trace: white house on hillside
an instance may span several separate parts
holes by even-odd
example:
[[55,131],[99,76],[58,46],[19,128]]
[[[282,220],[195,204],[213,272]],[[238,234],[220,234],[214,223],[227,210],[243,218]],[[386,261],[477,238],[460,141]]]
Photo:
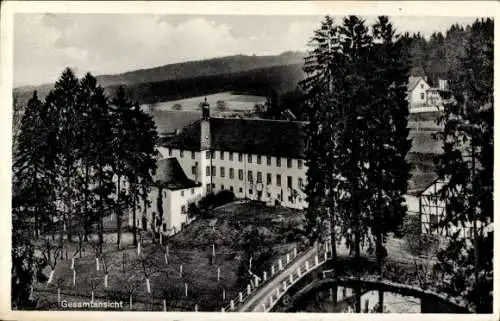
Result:
[[202,184],[202,194],[224,190],[231,190],[236,197],[272,203],[278,201],[281,205],[292,208],[302,209],[307,206],[303,189],[305,185],[307,168],[305,164],[303,130],[304,122],[255,119],[227,118],[210,118],[210,106],[205,102],[202,108],[202,119],[188,126],[178,135],[164,141],[162,151],[168,153],[168,157],[175,157],[189,178]]
[[423,107],[427,105],[427,91],[430,87],[425,78],[418,76],[419,77],[410,76],[408,83],[408,100],[410,109],[414,108]]

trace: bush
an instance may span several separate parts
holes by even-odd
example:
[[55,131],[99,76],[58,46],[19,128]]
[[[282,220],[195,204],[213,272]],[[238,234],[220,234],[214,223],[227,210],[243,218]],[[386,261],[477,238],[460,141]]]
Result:
[[429,234],[422,234],[421,231],[420,219],[416,216],[414,217],[407,217],[404,224],[403,228],[405,244],[406,250],[411,254],[415,256],[428,255],[437,249],[439,245],[439,239],[437,236]]
[[199,202],[199,208],[205,210],[205,211],[215,207],[217,207],[231,202],[234,201],[235,197],[234,193],[230,191],[224,190],[216,194],[211,193],[202,198]]

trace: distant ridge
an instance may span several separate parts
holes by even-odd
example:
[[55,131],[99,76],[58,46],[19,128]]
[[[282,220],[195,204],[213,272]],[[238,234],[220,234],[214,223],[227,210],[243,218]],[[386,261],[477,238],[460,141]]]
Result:
[[[235,55],[223,57],[200,60],[169,64],[157,67],[130,71],[119,74],[103,75],[96,76],[97,81],[101,86],[105,87],[117,85],[132,85],[149,82],[157,82],[167,80],[184,79],[218,75],[223,74],[237,73],[250,70],[278,66],[303,63],[307,53],[288,51],[278,55],[268,55],[264,56],[250,55]],[[15,92],[23,92],[37,90],[44,96],[53,86],[53,84],[43,84],[35,86],[22,86],[14,88]]]

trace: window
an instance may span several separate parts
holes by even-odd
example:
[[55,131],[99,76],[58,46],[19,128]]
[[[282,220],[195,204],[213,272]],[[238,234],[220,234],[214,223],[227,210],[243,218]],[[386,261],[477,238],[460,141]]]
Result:
[[181,193],[181,197],[184,197],[184,191],[182,189]]
[[180,157],[183,158],[184,152],[183,150],[180,150]]
[[270,166],[271,165],[271,161],[272,157],[271,156],[267,156],[267,165]]
[[212,171],[211,174],[212,176],[216,176],[216,167],[214,166],[212,166],[211,171]]
[[242,162],[243,160],[242,154],[240,153],[238,153],[238,158],[239,162]]
[[192,175],[196,175],[196,166],[192,166]]
[[223,160],[224,160],[224,152],[222,151],[220,151],[220,159]]
[[182,205],[181,208],[181,212],[183,215],[186,211],[186,209],[185,205]]
[[243,180],[243,171],[244,170],[240,169],[238,171],[238,176],[239,180]]
[[234,170],[235,169],[231,168],[229,170],[229,177],[230,179],[234,179]]
[[210,176],[210,167],[208,166],[206,166],[206,176]]
[[298,178],[298,185],[301,190],[303,186],[303,179],[302,178]]
[[248,163],[252,163],[252,155],[250,154],[248,154]]
[[293,177],[289,176],[287,178],[287,186],[288,188],[292,188],[292,178]]
[[211,185],[210,184],[206,184],[206,188],[208,194],[209,193],[211,192]]
[[220,175],[221,177],[225,177],[225,168],[224,167],[220,167]]
[[170,157],[171,155],[172,157],[172,152],[173,152],[171,148],[170,147],[168,152]]
[[293,203],[293,199],[291,195],[288,196],[288,201],[292,203]]
[[222,186],[221,184],[221,190],[224,190],[225,189],[223,184]]
[[234,190],[233,186],[230,186],[230,191],[233,192],[234,192]]
[[278,157],[276,159],[276,165],[277,167],[281,167],[281,159],[282,158]]
[[257,164],[261,164],[261,157],[259,154],[257,157]]
[[262,174],[259,170],[257,173],[257,181],[258,183],[262,183]]
[[162,225],[163,229],[163,232],[166,232],[167,228],[166,227],[166,223],[163,223],[163,227]]
[[431,231],[435,229],[437,229],[438,220],[438,216],[436,215],[431,215],[429,216],[430,222],[430,229]]
[[269,173],[267,173],[267,177],[266,184],[268,185],[272,184],[272,175]]
[[192,195],[193,195],[195,191],[194,192],[194,188],[190,188],[192,189],[190,190]]
[[248,170],[247,180],[249,181],[253,181],[253,174],[251,170]]
[[297,162],[298,166],[298,169],[302,169],[303,165],[303,161],[299,159]]
[[240,194],[241,192],[242,194],[243,190],[240,186],[239,191]]
[[215,189],[215,183],[210,184],[212,185],[212,189]]
[[271,193],[267,192],[267,197],[270,198],[271,197]]
[[215,151],[212,151],[211,154],[211,158],[214,159],[215,159]]
[[195,157],[195,152],[193,151],[191,151],[191,159],[193,159],[194,161]]
[[277,186],[281,186],[281,176],[282,175],[278,174],[276,176],[276,184]]
[[249,189],[249,194],[252,195],[253,194],[253,190],[251,189]]
[[287,168],[292,168],[292,159],[288,158],[287,159]]
[[207,151],[206,154],[206,159],[210,159],[210,151]]
[[421,95],[421,100],[424,100],[425,98],[425,93],[421,93],[420,97]]
[[233,161],[233,152],[229,152],[229,160],[232,161]]
[[277,194],[277,199],[281,201],[281,195],[279,194]]
[[420,86],[423,90],[424,86],[422,83]]

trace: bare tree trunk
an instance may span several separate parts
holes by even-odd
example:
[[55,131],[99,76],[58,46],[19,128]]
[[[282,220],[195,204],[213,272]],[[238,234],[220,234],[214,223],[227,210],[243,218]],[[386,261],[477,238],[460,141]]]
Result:
[[122,176],[118,175],[117,190],[117,199],[118,203],[116,209],[117,209],[116,213],[117,227],[117,249],[120,249],[121,239],[121,217],[120,198],[121,200],[120,185],[121,177]]
[[100,245],[99,251],[101,255],[103,251],[103,242],[104,244],[103,235],[103,229],[104,209],[103,187],[102,176],[102,168],[100,168],[99,171],[99,186],[100,206],[100,211],[99,232],[99,247]]
[[136,248],[137,244],[137,235],[136,216],[136,203],[135,192],[136,185],[134,184],[133,206],[132,211],[132,216],[133,222],[132,226],[133,240],[133,244]]

